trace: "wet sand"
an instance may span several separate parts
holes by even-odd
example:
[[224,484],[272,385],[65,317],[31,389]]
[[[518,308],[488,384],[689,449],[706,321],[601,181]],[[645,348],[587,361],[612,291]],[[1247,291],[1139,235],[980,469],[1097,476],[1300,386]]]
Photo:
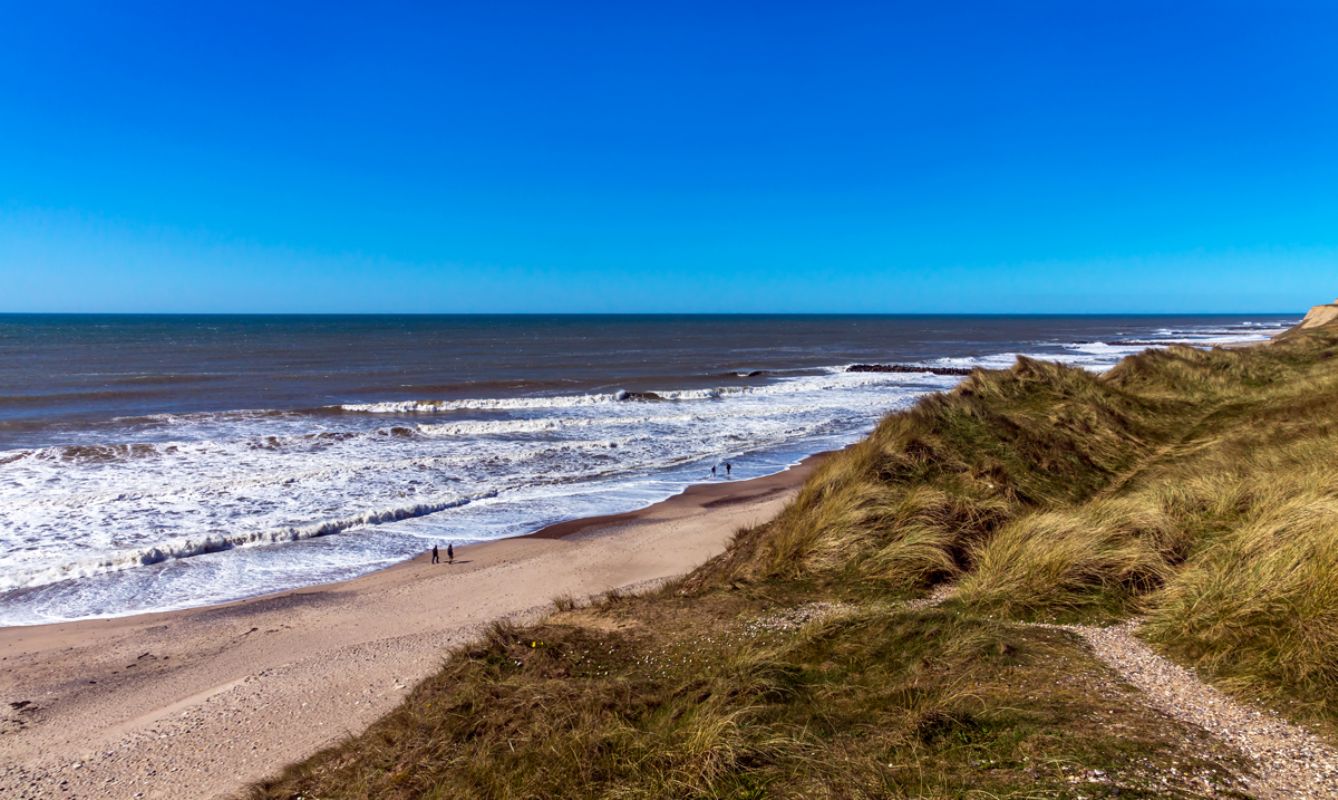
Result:
[[455,564],[432,565],[426,556],[353,580],[198,609],[29,627],[0,628],[0,798],[164,798],[225,796],[340,737],[357,732],[396,705],[412,685],[434,671],[447,651],[496,619],[538,617],[557,596],[588,597],[613,589],[648,586],[688,571],[722,551],[736,530],[774,517],[824,456],[815,456],[786,472],[752,480],[705,483],[641,511],[562,523],[524,537],[457,548]]

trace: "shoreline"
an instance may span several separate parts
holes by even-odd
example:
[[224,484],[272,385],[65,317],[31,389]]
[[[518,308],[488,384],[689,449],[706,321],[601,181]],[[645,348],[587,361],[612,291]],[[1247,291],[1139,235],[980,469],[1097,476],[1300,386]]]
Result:
[[737,528],[769,521],[831,452],[812,455],[783,471],[752,479],[694,484],[675,496],[635,511],[561,522],[523,536],[459,546],[455,564],[432,565],[428,553],[355,578],[194,608],[113,617],[0,628],[0,765],[0,794],[19,798],[224,796],[346,734],[358,732],[398,703],[410,686],[433,672],[448,649],[466,643],[491,621],[540,615],[560,596],[588,597],[611,590],[648,586],[685,573],[724,550]]
[[[584,517],[553,523],[524,534],[455,546],[459,562],[466,551],[472,552],[502,543],[535,539],[563,539],[614,527],[633,526],[646,519],[652,519],[681,505],[698,505],[708,508],[753,500],[775,491],[778,485],[790,486],[790,474],[801,470],[806,478],[823,460],[840,451],[830,450],[811,454],[778,472],[752,478],[690,484],[678,493],[644,507],[630,511]],[[430,549],[414,556],[354,577],[285,589],[219,602],[184,608],[159,610],[71,620],[57,620],[27,625],[0,625],[0,650],[9,631],[104,624],[121,621],[145,620],[213,609],[226,609],[288,596],[346,587],[353,588],[359,582],[390,571],[402,569],[417,563],[430,562]],[[444,548],[440,553],[444,563]]]

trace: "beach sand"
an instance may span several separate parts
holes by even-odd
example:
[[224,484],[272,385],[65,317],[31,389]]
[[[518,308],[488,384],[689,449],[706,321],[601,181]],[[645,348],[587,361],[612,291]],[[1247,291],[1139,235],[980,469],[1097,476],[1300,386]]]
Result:
[[432,565],[427,556],[350,581],[198,609],[30,627],[0,628],[0,798],[200,798],[225,796],[342,736],[359,731],[398,704],[410,687],[437,669],[448,649],[467,641],[492,620],[538,616],[559,596],[588,597],[616,588],[645,587],[686,572],[722,551],[737,528],[766,521],[776,514],[822,458],[818,455],[785,472],[755,480],[706,483],[641,511],[561,524],[524,537],[458,548],[456,564]]

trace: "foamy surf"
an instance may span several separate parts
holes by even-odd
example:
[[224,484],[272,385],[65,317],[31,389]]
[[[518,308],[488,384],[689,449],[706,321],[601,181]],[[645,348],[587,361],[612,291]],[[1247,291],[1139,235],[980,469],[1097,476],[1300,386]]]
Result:
[[[765,397],[866,386],[895,385],[932,381],[939,376],[921,373],[850,373],[846,366],[824,368],[822,375],[781,379],[777,382],[759,386],[726,386],[691,389],[659,389],[633,392],[626,390],[608,393],[509,398],[426,399],[355,404],[342,404],[330,408],[344,412],[372,414],[441,414],[472,411],[532,411],[568,409],[631,403],[686,403],[721,400],[733,397]],[[981,366],[983,361],[968,359],[960,362]]]
[[473,497],[461,497],[403,507],[366,512],[349,517],[318,522],[310,525],[234,534],[223,533],[167,542],[133,550],[113,552],[100,557],[47,567],[27,573],[15,571],[0,576],[0,593],[10,590],[27,589],[54,583],[158,564],[166,561],[222,552],[242,547],[282,544],[342,533],[356,528],[406,520],[460,507],[481,499],[496,496],[495,492]]

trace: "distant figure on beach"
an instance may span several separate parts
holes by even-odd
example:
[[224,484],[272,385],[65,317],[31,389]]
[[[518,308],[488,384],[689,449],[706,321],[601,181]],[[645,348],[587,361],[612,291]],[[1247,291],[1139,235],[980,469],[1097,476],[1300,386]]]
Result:
[[729,477],[732,472],[732,465],[730,462],[726,462],[725,465],[726,476]]
[[714,464],[711,469],[711,475],[714,479],[717,475],[717,468]]
[[436,564],[440,562],[439,555],[438,546],[434,544],[432,551],[431,563]]
[[454,564],[454,558],[453,543],[448,543],[447,554],[448,559],[448,563]]

